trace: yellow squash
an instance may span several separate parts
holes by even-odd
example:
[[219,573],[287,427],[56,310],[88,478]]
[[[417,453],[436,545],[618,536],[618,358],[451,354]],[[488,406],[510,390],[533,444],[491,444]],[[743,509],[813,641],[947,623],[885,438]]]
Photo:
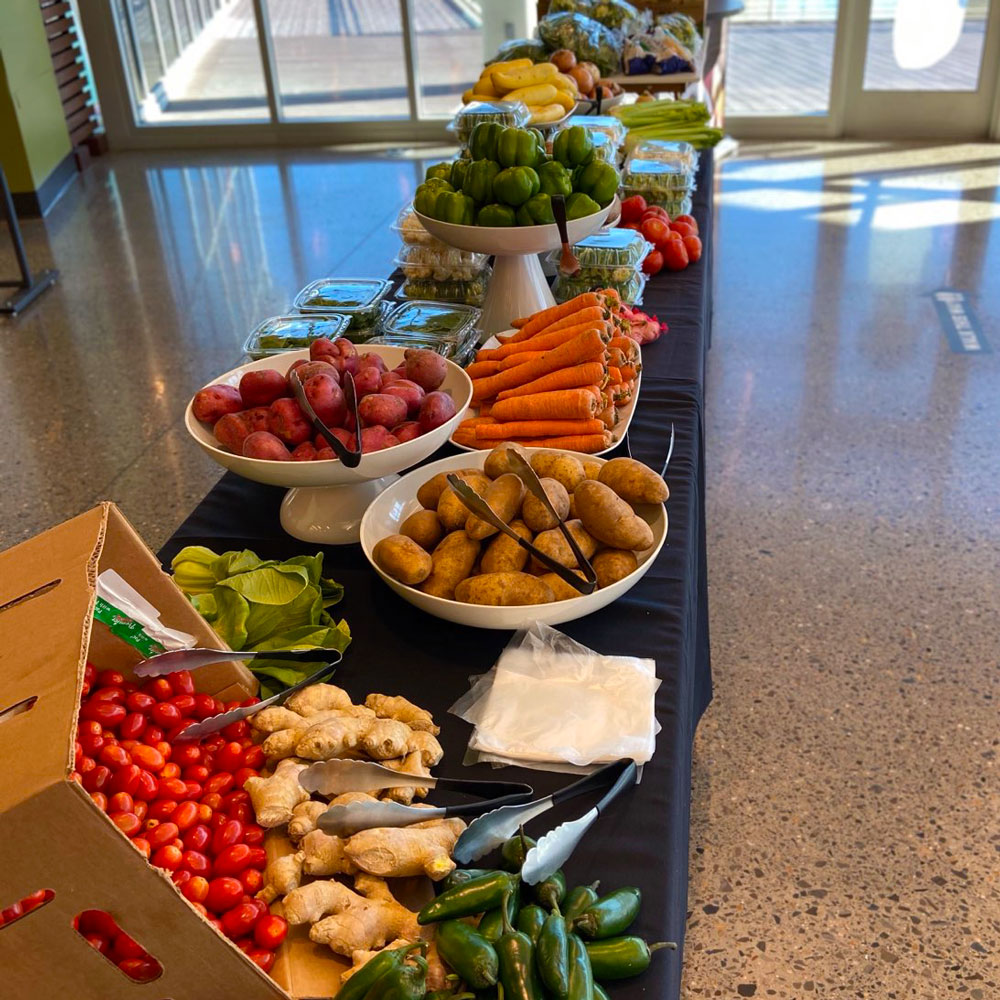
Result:
[[556,103],[546,105],[530,107],[529,109],[532,113],[529,124],[533,124],[548,123],[557,121],[566,115],[567,109],[560,104]]
[[502,70],[492,69],[491,76],[494,86],[504,93],[521,88],[546,83],[553,83],[560,73],[554,64],[545,62],[526,67],[509,70]]
[[563,73],[559,73],[553,83],[556,88],[574,95],[579,94],[579,89],[577,84],[573,77],[568,74]]
[[544,105],[554,103],[557,99],[558,92],[554,84],[540,84],[532,86],[522,87],[507,93],[503,96],[502,101],[521,101],[527,105]]
[[567,111],[571,111],[575,108],[577,100],[577,95],[572,95],[562,90],[556,90],[554,96],[551,100],[543,103],[556,103],[560,105]]

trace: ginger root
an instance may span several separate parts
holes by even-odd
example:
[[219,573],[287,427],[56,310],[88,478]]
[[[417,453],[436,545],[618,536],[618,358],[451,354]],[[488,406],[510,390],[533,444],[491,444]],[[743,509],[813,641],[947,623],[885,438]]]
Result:
[[282,856],[269,863],[265,870],[263,888],[256,894],[258,898],[269,904],[279,897],[285,896],[298,888],[301,884],[302,874],[303,853],[299,852]]
[[307,834],[317,829],[318,819],[329,807],[328,803],[309,800],[294,807],[291,818],[288,824],[288,835],[293,842],[297,842]]
[[301,716],[309,717],[328,710],[343,710],[352,706],[351,698],[345,690],[335,685],[322,683],[309,686],[289,697],[285,704],[287,708]]
[[347,840],[343,852],[347,859],[362,871],[384,878],[409,877],[424,875],[438,882],[455,869],[456,865],[450,856],[456,841],[467,825],[459,817],[441,820],[433,820],[403,828],[374,828],[358,832]]
[[[350,957],[355,951],[381,949],[387,942],[400,938],[409,941],[420,940],[424,929],[417,924],[416,914],[395,900],[384,881],[370,876],[358,876],[355,881],[356,893],[335,882],[317,882],[296,891],[302,893],[317,886],[337,887],[321,890],[316,908],[332,915],[313,923],[309,933],[310,939],[319,944],[326,944],[336,953]],[[292,921],[288,914],[289,897],[285,899],[286,918]],[[297,918],[300,912],[297,907],[294,911]],[[307,922],[298,918],[297,923]]]
[[251,777],[245,782],[244,789],[249,793],[258,824],[266,828],[272,828],[286,824],[291,819],[295,806],[310,799],[309,792],[302,788],[298,780],[298,774],[308,766],[307,762],[290,757],[280,761],[271,777]]
[[269,734],[285,729],[289,729],[303,726],[304,720],[302,716],[284,706],[272,705],[250,716],[250,727],[258,733]]
[[370,758],[378,760],[400,756],[407,752],[412,732],[407,726],[394,720],[382,720],[377,718],[368,709],[360,709],[365,714],[339,713],[308,728],[297,742],[294,750],[297,755],[312,760],[324,760],[343,756],[361,751]]
[[296,888],[287,894],[283,901],[283,909],[286,920],[293,925],[318,922],[329,913],[338,912],[348,906],[355,894],[343,884],[334,879],[321,881],[315,881]]
[[377,760],[399,757],[408,751],[410,740],[413,734],[409,726],[395,720],[374,719],[361,739],[361,748],[371,757]]
[[411,729],[407,749],[407,753],[419,752],[424,765],[429,768],[438,764],[443,757],[443,749],[435,736],[427,731]]
[[406,724],[412,729],[418,731],[425,731],[435,735],[440,734],[440,728],[434,724],[431,713],[417,706],[402,696],[390,696],[376,693],[368,694],[364,704],[380,718],[393,719]]
[[[413,751],[403,758],[380,761],[382,765],[402,773],[420,776],[430,776],[430,771],[424,762],[422,753],[418,751]],[[428,787],[408,787],[400,786],[385,790],[383,798],[401,803],[405,805],[410,805],[414,798],[424,798],[428,793]]]
[[315,876],[326,876],[338,874],[353,874],[357,869],[351,859],[346,856],[345,849],[346,841],[339,837],[328,834],[318,828],[304,835],[299,845],[304,857],[302,867],[304,874]]

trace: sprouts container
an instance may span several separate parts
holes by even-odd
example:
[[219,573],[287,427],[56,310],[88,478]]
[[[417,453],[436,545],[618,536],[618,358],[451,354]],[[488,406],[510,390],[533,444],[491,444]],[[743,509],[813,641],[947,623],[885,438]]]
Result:
[[324,338],[332,340],[345,334],[350,322],[349,316],[337,314],[292,315],[267,318],[253,331],[244,343],[244,350],[254,361],[290,350],[306,348],[315,340]]
[[676,164],[662,163],[656,160],[636,159],[629,157],[622,175],[622,189],[625,197],[630,197],[637,194],[642,195],[648,203],[662,205],[671,215],[678,214],[671,211],[666,205],[671,202],[678,202],[689,196],[694,187],[694,174],[690,169]]
[[611,115],[575,115],[567,122],[565,128],[574,125],[581,125],[588,129],[593,135],[605,133],[616,148],[621,146],[625,141],[627,129],[621,120]]
[[472,351],[478,345],[480,309],[460,304],[451,304],[427,300],[404,301],[392,309],[384,318],[382,332],[375,342],[397,346],[430,348],[454,360]]
[[397,293],[397,298],[431,300],[449,303],[458,303],[470,306],[481,306],[485,298],[488,281],[492,273],[490,266],[484,266],[478,275],[467,280],[456,279],[436,280],[432,278],[407,278]]
[[639,141],[630,153],[630,160],[652,160],[666,164],[672,164],[692,172],[696,171],[698,164],[698,154],[692,145],[686,142],[651,139],[645,139]]
[[[576,244],[573,249],[581,268],[580,274],[593,272],[600,278],[611,274],[615,280],[627,280],[630,274],[640,268],[647,255],[654,247],[635,230],[618,227],[596,233]],[[551,264],[558,265],[561,251],[551,251],[546,260]]]
[[619,294],[623,303],[631,306],[641,304],[646,280],[645,274],[632,268],[587,268],[572,277],[558,274],[552,286],[552,291],[557,303],[561,303],[589,291],[594,291],[606,288],[614,288]]
[[299,312],[304,314],[333,312],[345,315],[350,319],[348,329],[353,338],[356,331],[374,330],[380,315],[380,303],[392,284],[386,279],[324,278],[309,284],[296,295],[293,305]]
[[481,122],[488,121],[497,122],[506,127],[514,126],[523,127],[529,123],[531,115],[526,105],[520,101],[504,102],[476,101],[467,105],[458,111],[448,127],[456,136],[463,146],[467,145],[471,133],[475,126]]

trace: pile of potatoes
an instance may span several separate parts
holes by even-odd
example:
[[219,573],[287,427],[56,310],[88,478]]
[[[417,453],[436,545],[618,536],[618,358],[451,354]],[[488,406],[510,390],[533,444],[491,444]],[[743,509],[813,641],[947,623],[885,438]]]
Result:
[[[405,518],[398,533],[378,540],[372,553],[375,564],[391,578],[434,596],[479,605],[506,606],[550,603],[580,596],[580,592],[550,570],[513,540],[470,512],[447,482],[447,473],[439,473],[421,485],[416,495],[422,509]],[[529,463],[538,476],[555,512],[559,514],[595,571],[601,589],[630,575],[638,566],[637,554],[654,545],[653,529],[632,509],[634,504],[663,503],[670,493],[663,479],[644,464],[629,458],[617,458],[604,463],[557,451],[542,451],[532,454]],[[503,443],[488,454],[483,469],[467,468],[456,471],[516,533],[567,568],[578,569],[577,561],[552,515],[509,468],[508,452],[517,450],[526,461],[529,457],[516,444]]]

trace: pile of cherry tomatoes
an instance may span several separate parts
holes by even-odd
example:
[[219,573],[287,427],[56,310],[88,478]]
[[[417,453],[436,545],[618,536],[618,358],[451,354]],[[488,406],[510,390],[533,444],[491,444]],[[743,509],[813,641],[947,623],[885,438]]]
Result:
[[634,195],[622,201],[619,226],[639,231],[654,248],[647,256],[642,265],[642,270],[648,275],[654,275],[665,267],[672,271],[680,271],[701,258],[702,248],[697,222],[692,215],[682,214],[671,220],[666,210],[659,206],[649,205],[641,195]]
[[[196,693],[191,673],[183,670],[136,685],[114,670],[99,671],[87,663],[75,750],[75,769],[72,774],[116,826],[153,865],[167,872],[184,897],[221,933],[233,940],[265,972],[273,967],[276,950],[287,934],[287,922],[254,896],[262,887],[265,864],[264,829],[257,824],[244,783],[264,766],[264,752],[252,742],[247,721],[239,721],[198,742],[177,739],[185,728],[197,721],[258,700],[224,703],[208,694]],[[122,967],[109,937],[99,934],[101,951]]]

